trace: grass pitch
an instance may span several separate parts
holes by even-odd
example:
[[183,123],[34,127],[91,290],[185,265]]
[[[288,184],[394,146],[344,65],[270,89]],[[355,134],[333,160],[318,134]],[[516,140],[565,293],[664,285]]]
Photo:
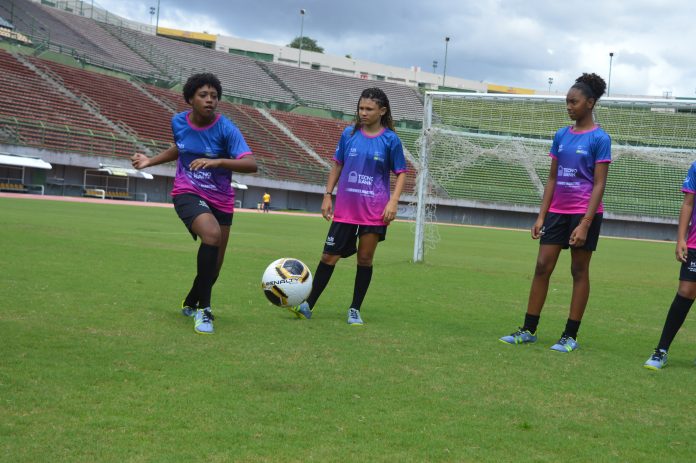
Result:
[[193,277],[197,247],[171,209],[0,198],[0,448],[0,462],[315,461],[319,462],[524,461],[691,461],[696,451],[696,397],[693,392],[696,381],[696,328],[689,318],[671,349],[668,368],[656,373],[640,367],[655,346],[677,285],[678,269],[671,244],[602,238],[591,268],[593,288],[579,337],[581,350],[567,356],[549,350],[564,328],[571,288],[568,253],[563,253],[552,280],[536,346],[505,346],[496,340],[522,323],[537,248],[525,232],[440,226],[442,241],[423,264],[411,264],[412,240],[409,223],[395,223],[376,253],[374,278],[363,308],[364,327],[348,327],[344,320],[352,295],[355,259],[341,260],[310,321],[299,321],[267,302],[260,288],[261,273],[272,260],[286,256],[298,257],[315,269],[329,225],[320,218],[238,212],[235,217],[226,262],[213,294],[216,335],[195,336],[192,322],[177,311]]

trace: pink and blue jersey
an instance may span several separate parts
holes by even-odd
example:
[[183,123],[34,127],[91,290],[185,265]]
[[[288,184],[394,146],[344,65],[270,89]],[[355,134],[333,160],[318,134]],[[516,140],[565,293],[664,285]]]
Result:
[[383,226],[382,214],[390,198],[390,172],[398,174],[407,170],[401,141],[394,131],[387,128],[375,135],[367,135],[360,129],[353,134],[353,127],[349,126],[343,131],[333,159],[343,166],[338,184],[333,220],[337,222],[362,225]]
[[[696,194],[696,161],[690,167],[683,183],[681,191],[685,193]],[[687,247],[691,249],[696,249],[696,207],[693,209],[690,221],[687,242]]]
[[229,159],[240,159],[252,153],[238,128],[228,119],[222,115],[217,115],[214,121],[207,127],[196,127],[190,121],[191,112],[187,111],[175,115],[172,119],[171,125],[175,143],[178,149],[177,168],[171,195],[175,196],[188,193],[200,196],[221,211],[231,213],[234,209],[234,190],[231,186],[231,171],[223,168],[202,169],[192,172],[189,167],[192,161],[199,158],[214,159],[222,158]]
[[[594,184],[594,172],[596,163],[611,163],[611,138],[599,125],[588,131],[576,132],[571,125],[558,130],[555,135],[549,155],[557,160],[557,173],[556,184],[550,207],[549,212],[565,214],[584,214],[587,210]],[[597,213],[603,212],[603,205],[600,201]]]

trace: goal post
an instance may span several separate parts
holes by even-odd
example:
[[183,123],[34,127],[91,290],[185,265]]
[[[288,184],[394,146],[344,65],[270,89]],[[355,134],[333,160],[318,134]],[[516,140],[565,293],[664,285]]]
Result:
[[[448,92],[427,92],[425,96],[423,126],[418,145],[414,262],[424,261],[426,249],[434,246],[433,233],[428,231],[437,222],[436,211],[438,205],[471,207],[494,211],[514,211],[530,213],[538,211],[551,162],[548,155],[554,133],[561,127],[572,124],[565,107],[565,96],[488,94]],[[696,100],[606,97],[599,100],[594,112],[595,119],[612,138],[612,163],[603,200],[607,217],[622,218],[675,224],[681,201],[680,186],[689,166],[696,158]]]

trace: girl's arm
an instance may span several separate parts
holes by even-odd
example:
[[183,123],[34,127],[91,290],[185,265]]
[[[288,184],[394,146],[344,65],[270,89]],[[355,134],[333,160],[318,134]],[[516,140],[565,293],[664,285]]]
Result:
[[545,186],[539,213],[537,218],[531,230],[531,235],[533,239],[539,239],[541,236],[541,231],[544,221],[552,200],[555,189],[557,177],[558,163],[557,159],[552,157],[552,161],[546,186]]
[[675,253],[676,255],[676,259],[681,262],[686,262],[688,251],[687,242],[688,228],[692,216],[694,204],[694,193],[685,193],[684,199],[680,211],[678,229],[677,241]]
[[234,172],[243,173],[253,173],[257,172],[257,165],[253,155],[247,155],[239,159],[216,159],[198,158],[191,162],[189,168],[194,171],[206,168],[208,169],[215,168],[223,168]]
[[406,172],[400,172],[396,177],[394,191],[382,214],[382,220],[388,224],[396,218],[398,207],[398,202],[404,187],[406,179]]
[[332,193],[338,181],[344,165],[335,162],[329,174],[326,187],[326,193],[323,198],[321,210],[322,210],[322,215],[327,221],[331,221],[333,217],[333,210]]
[[178,147],[173,143],[170,147],[149,159],[145,154],[137,153],[131,157],[132,165],[135,169],[142,169],[173,161],[178,159]]
[[608,161],[595,164],[594,179],[594,183],[591,195],[586,212],[579,225],[573,231],[570,236],[569,245],[578,247],[584,245],[588,231],[604,194],[609,165]]

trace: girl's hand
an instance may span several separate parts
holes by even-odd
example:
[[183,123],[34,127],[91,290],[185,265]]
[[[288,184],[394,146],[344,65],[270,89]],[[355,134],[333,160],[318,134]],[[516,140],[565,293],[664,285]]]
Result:
[[571,234],[569,241],[569,245],[575,247],[581,247],[585,244],[589,227],[589,224],[582,222],[575,228]]
[[531,231],[531,236],[533,240],[539,239],[543,234],[543,230],[542,232],[544,220],[542,218],[538,218],[533,225]]
[[396,217],[398,207],[398,203],[393,202],[389,201],[386,206],[382,214],[382,219],[384,223],[388,224],[392,222]]
[[330,195],[326,194],[324,197],[321,208],[322,215],[327,221],[331,221],[333,217],[333,211],[332,198]]
[[150,164],[150,159],[145,155],[141,153],[136,153],[130,158],[132,163],[133,168],[138,169],[142,169],[148,167]]
[[681,239],[677,243],[675,252],[677,261],[684,263],[686,263],[688,255],[688,249],[687,244],[685,240]]
[[203,169],[211,169],[215,168],[219,166],[219,160],[214,159],[202,158],[198,158],[191,162],[189,165],[190,170],[195,171]]

